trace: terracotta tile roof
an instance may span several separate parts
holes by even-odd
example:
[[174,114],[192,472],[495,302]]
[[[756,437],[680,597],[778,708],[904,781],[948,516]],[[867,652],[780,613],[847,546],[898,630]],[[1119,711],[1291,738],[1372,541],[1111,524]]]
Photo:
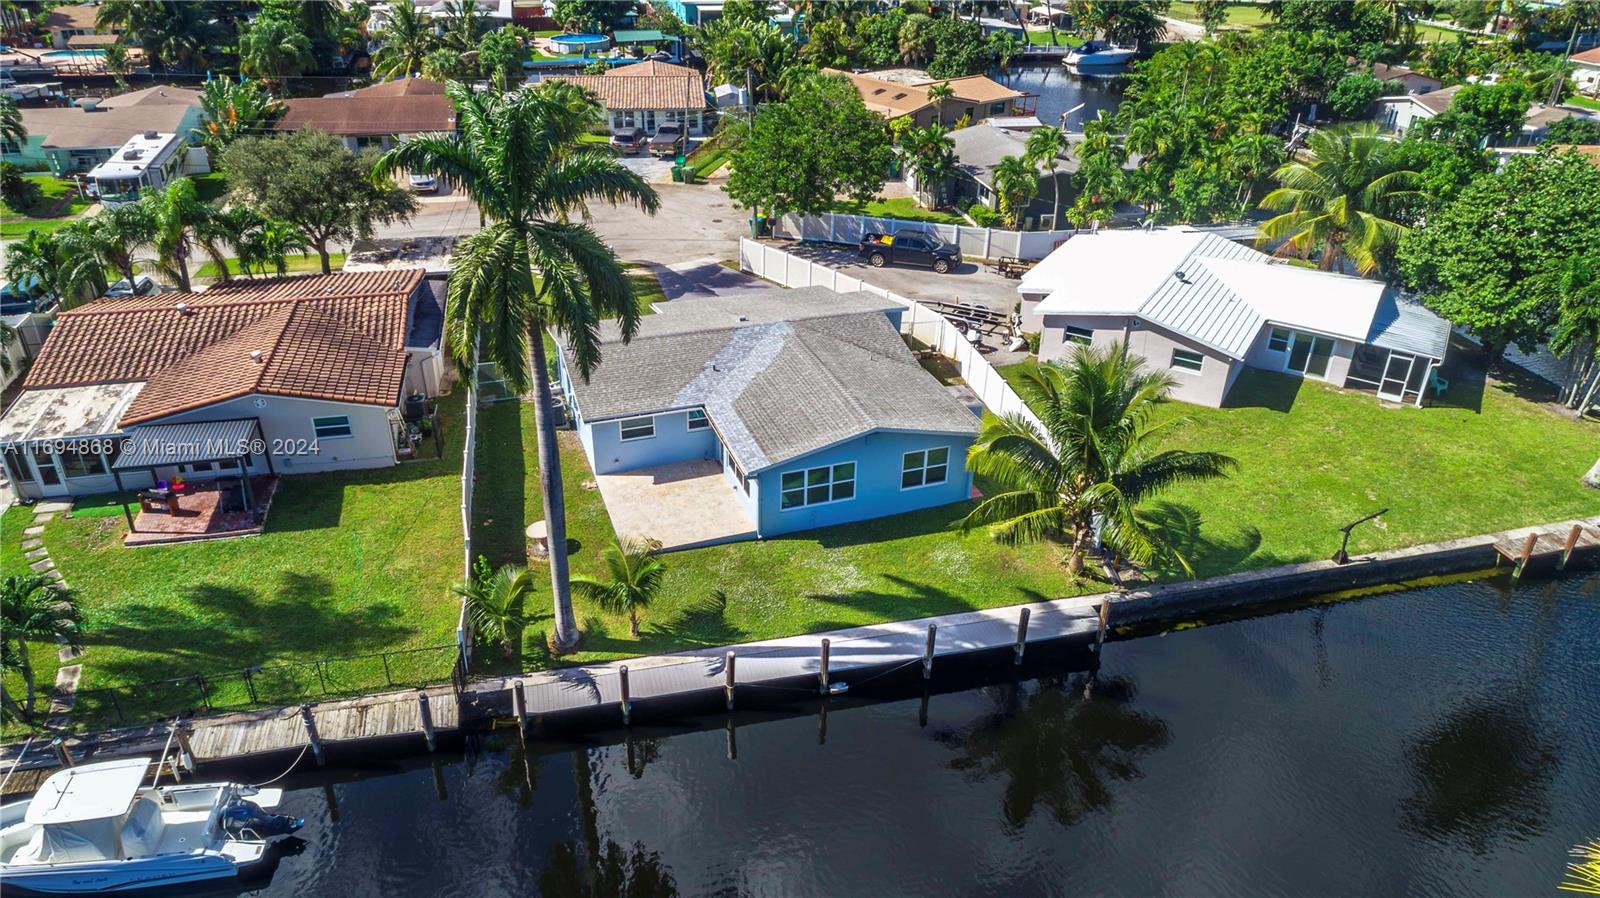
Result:
[[285,112],[274,127],[281,132],[313,128],[341,136],[363,136],[448,131],[455,129],[455,111],[441,84],[423,79],[405,79],[315,98],[284,100]]
[[27,390],[138,381],[146,384],[119,423],[129,426],[253,393],[291,396],[387,406],[398,402],[406,361],[404,345],[410,294],[420,285],[422,270],[369,272],[243,282],[199,293],[104,299],[61,314],[26,379]]
[[704,78],[692,68],[655,61],[616,66],[604,75],[548,76],[543,80],[563,80],[577,85],[596,95],[607,109],[672,109],[699,108],[706,105]]
[[1569,58],[1572,62],[1594,65],[1600,65],[1600,47],[1596,47],[1574,55]]

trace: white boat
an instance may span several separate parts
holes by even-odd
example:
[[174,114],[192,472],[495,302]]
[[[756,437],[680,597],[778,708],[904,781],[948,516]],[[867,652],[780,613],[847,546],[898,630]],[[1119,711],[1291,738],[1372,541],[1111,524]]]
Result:
[[1102,40],[1090,40],[1069,52],[1063,59],[1064,65],[1075,67],[1086,66],[1115,66],[1125,64],[1135,56],[1138,51],[1134,48],[1119,47]]
[[291,833],[303,824],[303,819],[264,813],[281,799],[282,791],[224,783],[160,786],[142,786],[151,759],[137,758],[90,764],[64,769],[49,777],[31,800],[0,805],[0,876],[8,888],[43,894],[75,894],[126,891],[233,877],[264,860],[270,838]]

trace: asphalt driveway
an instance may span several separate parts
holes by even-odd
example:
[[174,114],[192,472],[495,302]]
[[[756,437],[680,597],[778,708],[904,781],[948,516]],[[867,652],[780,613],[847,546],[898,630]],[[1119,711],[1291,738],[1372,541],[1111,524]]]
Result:
[[874,269],[850,247],[838,245],[774,241],[773,244],[792,254],[830,267],[911,299],[979,303],[1010,315],[1018,301],[1017,280],[1002,277],[991,269],[966,260],[950,272],[941,275],[929,269],[889,265]]

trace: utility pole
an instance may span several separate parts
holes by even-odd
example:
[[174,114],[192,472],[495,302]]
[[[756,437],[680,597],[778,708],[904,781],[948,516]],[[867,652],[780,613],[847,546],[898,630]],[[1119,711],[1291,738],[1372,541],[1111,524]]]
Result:
[[[1549,94],[1546,101],[1547,105],[1554,105],[1559,102],[1563,79],[1567,77],[1563,72],[1558,71],[1557,76],[1552,82]],[[1569,61],[1573,51],[1578,30],[1578,21],[1575,16],[1563,58],[1563,64]]]

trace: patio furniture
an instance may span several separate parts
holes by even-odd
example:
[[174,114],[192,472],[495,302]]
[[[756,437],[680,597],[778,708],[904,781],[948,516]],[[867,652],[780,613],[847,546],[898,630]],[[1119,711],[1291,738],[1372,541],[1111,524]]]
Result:
[[1431,384],[1435,392],[1436,398],[1441,398],[1444,393],[1448,390],[1450,385],[1449,380],[1440,376],[1437,369],[1432,370]]
[[180,509],[177,493],[169,488],[156,488],[142,491],[138,495],[141,512],[175,515],[179,513]]

